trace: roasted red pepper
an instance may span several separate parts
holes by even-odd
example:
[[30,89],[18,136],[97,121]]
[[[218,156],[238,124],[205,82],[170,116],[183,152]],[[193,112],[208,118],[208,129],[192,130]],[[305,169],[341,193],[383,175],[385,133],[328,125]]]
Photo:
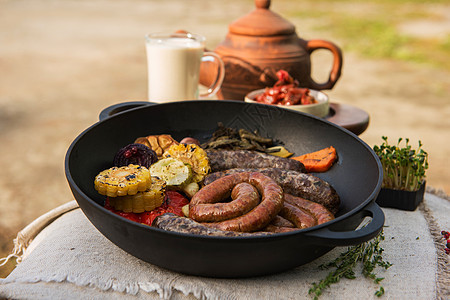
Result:
[[168,212],[173,212],[171,207],[166,206],[168,205],[163,204],[163,205],[158,208],[157,208],[152,211],[141,213],[141,223],[151,226],[153,224],[152,223],[156,217],[164,214]]
[[132,221],[145,224],[151,226],[153,221],[156,217],[169,212],[180,216],[184,216],[181,208],[190,202],[186,197],[179,193],[175,191],[166,191],[166,198],[163,204],[159,207],[151,211],[140,213],[127,213],[120,211],[114,210],[109,204],[109,199],[107,198],[105,202],[105,208],[123,217]]
[[174,209],[173,213],[174,213],[180,216],[183,216],[182,209],[182,207],[189,203],[189,200],[181,194],[175,191],[167,191],[166,193],[167,197],[167,201],[168,207]]
[[277,72],[278,81],[274,85],[274,87],[266,88],[264,92],[256,97],[255,101],[262,103],[269,104],[292,105],[303,105],[312,104],[317,102],[314,97],[310,95],[310,90],[307,88],[302,88],[298,87],[300,83],[292,77],[285,70],[281,70]]
[[109,202],[109,198],[107,198],[105,202],[105,206],[104,207],[109,210],[120,216],[121,216],[132,221],[139,222],[141,222],[140,214],[136,213],[131,213],[133,212],[128,213],[116,210],[110,206]]

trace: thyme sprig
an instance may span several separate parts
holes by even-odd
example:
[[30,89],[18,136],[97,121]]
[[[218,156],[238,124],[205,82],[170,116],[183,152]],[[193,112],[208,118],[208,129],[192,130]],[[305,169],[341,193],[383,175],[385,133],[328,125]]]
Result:
[[[383,231],[381,231],[375,238],[370,241],[354,246],[348,248],[346,252],[341,253],[336,259],[328,263],[320,265],[319,268],[323,269],[336,268],[318,283],[314,283],[308,294],[314,294],[314,299],[318,299],[324,290],[330,287],[331,285],[339,282],[341,278],[355,279],[356,277],[354,269],[359,263],[362,263],[362,274],[367,278],[372,279],[378,286],[384,278],[377,276],[374,271],[377,266],[387,269],[393,264],[383,260],[382,255],[384,249],[379,245],[384,239]],[[380,285],[379,289],[375,293],[376,296],[380,297],[385,293],[383,286]]]
[[405,146],[399,145],[403,141],[402,137],[398,139],[397,145],[389,145],[386,136],[381,137],[384,141],[380,146],[376,145],[373,148],[380,159],[383,169],[383,180],[382,187],[385,188],[410,191],[415,191],[419,189],[425,177],[425,173],[428,168],[428,153],[423,150],[421,141],[419,140],[419,145],[418,149],[412,149],[408,138],[405,139]]

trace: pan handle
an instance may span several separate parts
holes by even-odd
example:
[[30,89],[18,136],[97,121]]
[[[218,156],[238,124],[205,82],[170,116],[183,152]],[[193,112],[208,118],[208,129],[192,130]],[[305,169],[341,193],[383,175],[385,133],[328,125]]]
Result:
[[102,110],[99,115],[99,120],[102,121],[118,113],[120,113],[124,111],[138,107],[153,105],[158,104],[153,102],[145,101],[133,101],[131,102],[125,102],[112,105]]
[[379,205],[373,202],[362,210],[359,216],[362,216],[362,219],[366,217],[372,217],[371,221],[365,226],[357,230],[347,231],[334,231],[330,227],[325,227],[321,229],[305,233],[308,238],[311,238],[313,243],[325,246],[343,246],[356,245],[368,241],[377,236],[384,226],[385,216]]

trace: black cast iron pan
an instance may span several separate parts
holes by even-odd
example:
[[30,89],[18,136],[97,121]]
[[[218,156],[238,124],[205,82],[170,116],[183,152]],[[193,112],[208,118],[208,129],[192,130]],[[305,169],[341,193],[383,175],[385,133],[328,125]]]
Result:
[[[309,262],[321,256],[337,246],[351,245],[370,240],[380,232],[384,224],[384,214],[375,201],[381,187],[382,177],[381,164],[372,149],[352,133],[329,122],[309,115],[263,104],[251,104],[240,101],[203,101],[199,100],[152,105],[148,103],[124,103],[105,109],[100,116],[101,120],[87,129],[76,138],[68,150],[65,161],[65,172],[71,190],[80,207],[91,222],[103,235],[125,251],[143,260],[158,266],[181,273],[212,277],[237,278],[270,274],[284,271]],[[335,220],[315,227],[294,232],[266,236],[244,237],[213,237],[173,233],[133,222],[116,215],[102,207],[105,198],[95,191],[93,181],[99,172],[112,166],[112,160],[118,149],[132,142],[138,137],[154,134],[169,134],[179,140],[186,136],[193,136],[202,142],[210,137],[220,121],[227,127],[242,128],[252,131],[256,130],[262,135],[283,141],[288,149],[298,154],[308,153],[331,145],[336,148],[339,156],[338,162],[328,172],[315,175],[331,183],[341,197],[341,208]],[[357,229],[365,217],[371,217],[371,221],[361,229]]]

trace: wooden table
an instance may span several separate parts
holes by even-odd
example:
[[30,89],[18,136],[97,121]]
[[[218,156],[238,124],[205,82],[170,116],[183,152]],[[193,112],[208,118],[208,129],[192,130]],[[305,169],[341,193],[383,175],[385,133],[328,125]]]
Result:
[[364,132],[367,128],[369,124],[369,114],[365,111],[361,109],[347,104],[337,103],[330,103],[330,114],[325,119],[342,127],[347,129],[357,135],[359,135]]

